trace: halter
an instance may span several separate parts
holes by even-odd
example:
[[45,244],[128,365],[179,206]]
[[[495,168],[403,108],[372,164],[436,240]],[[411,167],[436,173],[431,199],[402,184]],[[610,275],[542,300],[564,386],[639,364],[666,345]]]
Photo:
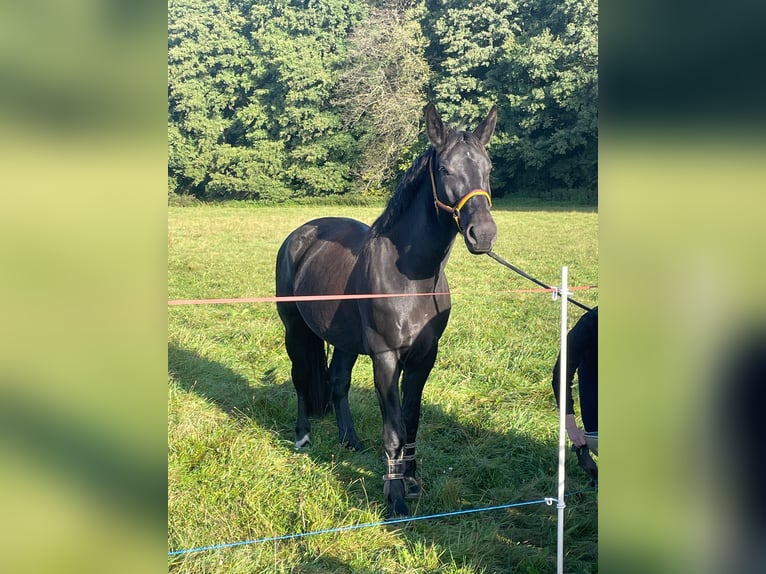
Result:
[[451,214],[459,230],[462,234],[463,230],[459,222],[460,211],[469,200],[476,196],[486,196],[490,207],[492,206],[492,200],[489,192],[482,189],[474,189],[461,198],[454,207],[443,202],[438,199],[432,163],[433,154],[429,158],[429,172],[431,180],[434,200],[434,204],[437,210],[441,209]]

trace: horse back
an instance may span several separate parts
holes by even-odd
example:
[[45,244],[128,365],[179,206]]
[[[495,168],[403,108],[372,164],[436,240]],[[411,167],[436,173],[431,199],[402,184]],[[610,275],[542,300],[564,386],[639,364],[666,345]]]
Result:
[[369,229],[367,225],[354,219],[337,217],[326,217],[307,222],[296,229],[287,237],[280,248],[277,258],[277,296],[295,295],[300,296],[342,293],[338,288],[344,288]]

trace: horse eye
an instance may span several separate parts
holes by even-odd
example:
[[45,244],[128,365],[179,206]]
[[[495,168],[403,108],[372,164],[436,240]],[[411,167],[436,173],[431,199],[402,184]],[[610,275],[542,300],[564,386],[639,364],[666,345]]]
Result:
[[449,171],[443,166],[439,166],[439,172],[444,175],[449,175]]

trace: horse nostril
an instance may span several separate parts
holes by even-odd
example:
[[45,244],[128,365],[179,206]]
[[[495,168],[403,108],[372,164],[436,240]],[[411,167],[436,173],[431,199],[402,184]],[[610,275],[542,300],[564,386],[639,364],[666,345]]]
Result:
[[478,241],[478,239],[475,233],[475,228],[473,225],[469,225],[465,230],[465,237],[471,244],[475,245]]

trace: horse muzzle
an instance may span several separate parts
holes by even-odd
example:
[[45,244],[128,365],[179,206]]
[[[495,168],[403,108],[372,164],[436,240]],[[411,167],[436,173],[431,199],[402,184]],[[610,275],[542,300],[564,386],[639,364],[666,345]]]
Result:
[[497,236],[497,227],[493,219],[488,215],[486,220],[478,222],[469,222],[464,226],[463,235],[467,248],[472,254],[484,254],[491,251]]
[[463,197],[454,207],[444,204],[435,198],[435,206],[451,214],[459,231],[463,236],[469,251],[474,254],[483,254],[491,251],[497,236],[497,228],[489,209],[484,210],[475,206],[471,209],[466,206],[471,198],[485,197],[489,208],[492,204],[490,192],[482,189],[475,189]]

